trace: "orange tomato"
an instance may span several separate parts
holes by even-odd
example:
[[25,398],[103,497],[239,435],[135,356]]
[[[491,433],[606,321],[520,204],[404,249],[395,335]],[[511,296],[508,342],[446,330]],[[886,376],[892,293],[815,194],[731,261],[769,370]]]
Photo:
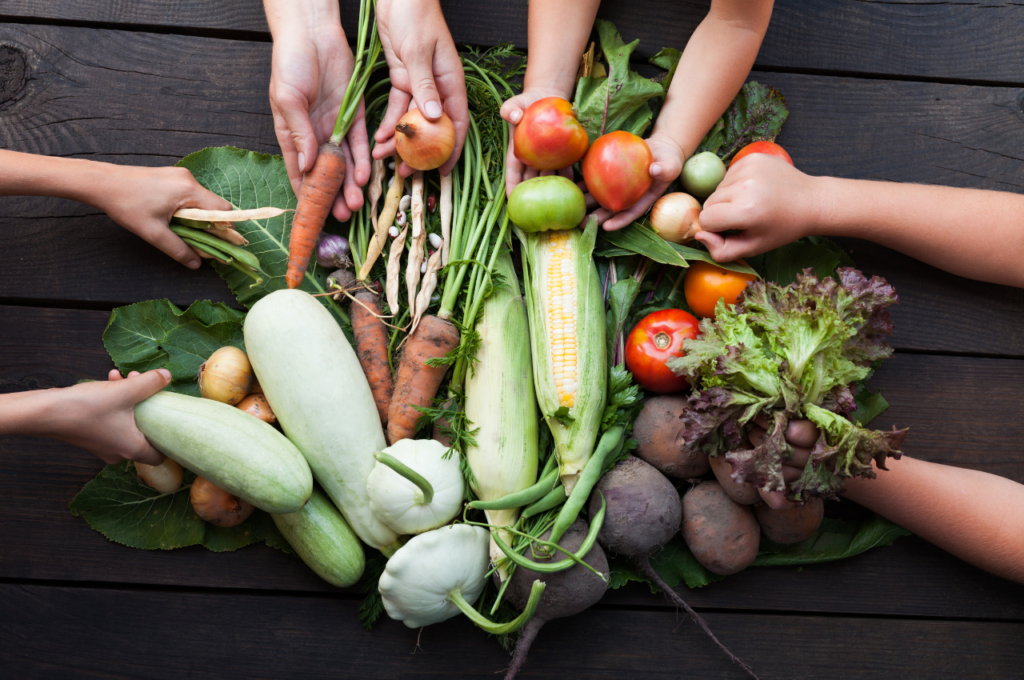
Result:
[[[702,317],[714,318],[716,305],[719,299],[724,299],[726,304],[735,304],[748,283],[757,279],[754,275],[735,272],[704,262],[694,262],[689,268],[684,279],[684,293],[687,304],[693,312]],[[742,259],[741,263],[746,264]]]
[[783,147],[771,141],[758,141],[747,145],[737,153],[729,163],[729,168],[739,160],[749,155],[756,154],[764,154],[776,156],[782,158],[791,165],[794,165],[793,161]]

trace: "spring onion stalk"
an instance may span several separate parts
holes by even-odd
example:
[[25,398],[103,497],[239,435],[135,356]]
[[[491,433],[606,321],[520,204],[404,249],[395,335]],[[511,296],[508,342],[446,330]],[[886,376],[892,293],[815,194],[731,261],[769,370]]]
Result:
[[[361,0],[359,13],[357,39],[355,53],[355,62],[351,78],[342,100],[333,133],[329,140],[331,144],[340,145],[352,124],[372,73],[376,66],[382,48],[377,31],[377,24],[371,15],[370,4],[376,5],[375,0]],[[366,44],[369,31],[369,46]]]

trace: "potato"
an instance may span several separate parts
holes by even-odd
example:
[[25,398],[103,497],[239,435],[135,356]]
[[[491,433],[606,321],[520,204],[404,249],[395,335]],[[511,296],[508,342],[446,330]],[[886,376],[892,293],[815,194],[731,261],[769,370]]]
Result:
[[764,535],[773,542],[785,545],[799,542],[813,535],[822,521],[824,510],[824,504],[821,498],[812,498],[808,501],[779,510],[775,510],[763,503],[754,506],[754,513]]
[[739,483],[731,478],[732,465],[726,459],[724,453],[714,457],[709,457],[709,464],[716,478],[728,495],[736,502],[745,505],[752,505],[760,500],[760,496],[756,487],[748,483]]
[[680,416],[687,403],[687,397],[679,395],[663,395],[649,398],[634,424],[633,436],[637,442],[635,454],[665,475],[683,479],[700,477],[710,470],[709,458],[704,452],[688,453],[684,452],[682,441],[684,429]]
[[707,481],[697,485],[684,496],[682,530],[683,537],[697,561],[711,572],[721,575],[729,575],[740,571],[753,562],[757,555],[760,537],[760,528],[750,507],[734,502],[717,481]]

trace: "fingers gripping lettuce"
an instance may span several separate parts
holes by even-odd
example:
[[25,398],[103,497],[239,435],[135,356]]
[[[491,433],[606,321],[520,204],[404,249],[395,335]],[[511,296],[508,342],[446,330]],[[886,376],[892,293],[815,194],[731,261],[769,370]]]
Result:
[[[684,446],[724,456],[732,463],[734,479],[771,491],[786,491],[789,498],[799,500],[810,496],[835,497],[845,478],[858,475],[872,477],[871,460],[883,469],[887,456],[898,458],[907,430],[879,431],[865,429],[846,418],[856,407],[850,385],[869,376],[873,364],[893,354],[885,338],[893,330],[887,308],[899,300],[894,290],[882,277],[867,278],[852,267],[837,270],[839,281],[829,277],[819,281],[808,268],[792,285],[784,286],[761,280],[751,283],[733,308],[719,301],[715,319],[703,319],[699,338],[684,342],[685,355],[668,363],[677,374],[687,376],[696,389],[683,416],[685,427]],[[787,486],[782,475],[782,464],[794,454],[783,436],[791,418],[810,418],[822,432],[802,476]],[[745,436],[752,420],[761,413],[771,425],[761,445],[749,449]]]

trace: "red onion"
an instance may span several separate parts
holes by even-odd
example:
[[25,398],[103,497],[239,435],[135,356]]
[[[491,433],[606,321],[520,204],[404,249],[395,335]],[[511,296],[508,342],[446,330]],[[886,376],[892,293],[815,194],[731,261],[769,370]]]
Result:
[[345,237],[333,234],[323,233],[317,245],[316,256],[318,263],[322,266],[331,270],[351,267],[351,261],[349,257],[350,249],[349,242]]

